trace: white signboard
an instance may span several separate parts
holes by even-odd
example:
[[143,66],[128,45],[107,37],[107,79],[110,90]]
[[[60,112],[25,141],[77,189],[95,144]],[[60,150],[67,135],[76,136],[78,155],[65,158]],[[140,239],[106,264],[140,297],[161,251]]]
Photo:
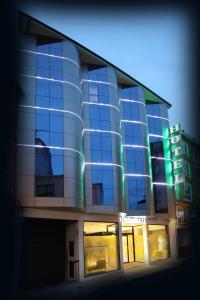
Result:
[[126,216],[122,215],[121,218],[122,223],[126,223],[139,224],[146,224],[146,216]]

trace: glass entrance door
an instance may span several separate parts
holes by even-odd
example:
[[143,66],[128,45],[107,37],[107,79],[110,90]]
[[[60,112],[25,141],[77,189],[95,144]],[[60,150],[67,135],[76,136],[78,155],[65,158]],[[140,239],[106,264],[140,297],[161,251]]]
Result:
[[132,227],[124,227],[123,229],[122,238],[123,256],[123,261],[124,263],[133,262],[134,260],[134,243],[133,232]]

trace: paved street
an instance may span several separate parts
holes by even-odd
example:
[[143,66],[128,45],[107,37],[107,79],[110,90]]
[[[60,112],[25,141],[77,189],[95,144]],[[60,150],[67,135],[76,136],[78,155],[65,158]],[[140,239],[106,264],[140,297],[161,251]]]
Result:
[[[114,297],[122,299],[127,296],[131,298],[136,296],[142,299],[147,295],[160,299],[169,298],[173,299],[178,296],[176,299],[189,299],[197,290],[198,284],[198,276],[196,276],[197,265],[194,261],[174,260],[170,259],[164,262],[157,262],[149,266],[139,265],[133,269],[129,269],[124,272],[111,273],[102,275],[97,278],[90,278],[82,282],[71,283],[69,284],[64,283],[31,291],[23,294],[19,299],[22,300],[52,300],[56,299],[60,300],[69,299],[88,299],[91,297],[95,299],[110,299]],[[170,288],[166,289],[168,280],[170,283]]]

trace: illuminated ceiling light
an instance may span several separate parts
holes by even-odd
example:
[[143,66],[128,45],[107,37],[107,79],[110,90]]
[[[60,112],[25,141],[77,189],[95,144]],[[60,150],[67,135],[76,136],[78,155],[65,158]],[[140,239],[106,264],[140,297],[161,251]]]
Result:
[[95,105],[104,106],[111,107],[117,110],[118,111],[120,111],[119,108],[116,107],[116,106],[109,104],[100,103],[90,102],[82,102],[82,104]]
[[147,124],[143,122],[139,121],[127,120],[120,120],[120,122],[132,123],[141,124],[147,126]]
[[79,64],[75,61],[69,58],[55,55],[51,54],[44,53],[40,52],[32,51],[23,49],[19,49],[19,51],[30,53],[38,55],[41,55],[51,57],[58,58],[64,60],[68,60],[75,64],[76,65],[80,68]]
[[166,120],[169,122],[169,119],[163,117],[152,115],[147,114],[146,116],[148,117],[161,119]]
[[93,132],[106,133],[115,134],[121,137],[122,137],[120,133],[113,131],[102,130],[96,129],[83,129],[83,134],[86,130],[86,132]]
[[124,173],[124,176],[128,176],[137,177],[149,177],[150,179],[150,176],[146,174],[140,174],[128,173]]
[[141,104],[145,106],[145,103],[144,103],[140,101],[138,101],[126,99],[119,98],[120,103],[121,102],[125,102],[136,103]]
[[164,182],[152,182],[153,185],[157,185],[166,186],[174,186],[174,184],[168,184]]
[[84,157],[84,156],[80,151],[70,148],[66,147],[50,146],[38,145],[22,144],[16,144],[19,146],[31,147],[36,148],[45,148],[50,149],[63,150],[67,150],[75,152],[79,154]]
[[172,138],[161,135],[153,134],[149,134],[150,137],[156,137],[168,139],[170,139]]
[[173,161],[173,160],[168,158],[162,157],[149,156],[153,159],[164,160]]
[[139,148],[149,149],[148,148],[148,147],[141,145],[136,145],[132,144],[134,145],[130,144],[124,144],[121,146],[126,147]]
[[94,80],[86,79],[82,79],[81,81],[81,85],[83,82],[91,82],[104,84],[113,86],[114,87],[117,89],[118,88],[115,84],[103,81]]
[[111,163],[107,163],[93,162],[84,162],[84,165],[90,165],[105,166],[114,166],[119,167],[123,169],[124,167],[118,164]]
[[32,106],[19,104],[20,107],[32,108],[37,109],[52,111],[67,113],[74,115],[77,117],[83,122],[83,119],[77,114],[73,112],[66,110],[55,109],[51,108],[47,108],[36,106]]
[[73,86],[79,90],[80,92],[81,93],[82,93],[81,89],[76,85],[68,81],[59,80],[51,78],[47,78],[39,76],[34,76],[23,74],[18,74],[21,76],[32,78],[44,80],[56,82],[62,83],[65,84],[63,83],[69,84]]

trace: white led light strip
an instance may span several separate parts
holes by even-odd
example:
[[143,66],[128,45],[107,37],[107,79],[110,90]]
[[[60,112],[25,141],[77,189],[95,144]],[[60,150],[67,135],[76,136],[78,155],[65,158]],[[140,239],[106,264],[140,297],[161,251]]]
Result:
[[121,137],[122,137],[120,133],[113,131],[102,130],[96,129],[83,129],[83,133],[86,132],[93,132],[106,133],[115,134]]
[[152,182],[153,185],[157,185],[166,186],[174,186],[174,184],[169,184],[162,182]]
[[119,98],[120,103],[121,102],[125,102],[136,103],[141,104],[145,106],[145,103],[144,103],[140,101],[138,101],[126,99]]
[[32,78],[44,80],[56,82],[62,83],[65,84],[63,83],[69,84],[73,86],[79,90],[80,92],[81,93],[82,93],[81,89],[76,85],[68,81],[58,80],[52,78],[48,78],[37,76],[33,76],[25,74],[19,74],[20,76]]
[[80,152],[77,150],[71,148],[67,148],[54,146],[48,146],[38,145],[22,144],[16,144],[19,146],[31,147],[36,148],[45,148],[50,149],[63,150],[67,150],[75,152],[79,154],[84,157],[84,155]]
[[90,102],[82,102],[82,105],[86,104],[91,105],[97,105],[102,106],[111,107],[117,110],[118,111],[120,111],[119,108],[116,107],[116,106],[109,104],[100,103]]
[[114,86],[117,90],[118,88],[115,84],[103,81],[94,80],[86,79],[82,79],[81,81],[81,85],[83,82],[91,82],[104,84],[113,86],[113,88]]
[[149,134],[150,137],[156,137],[168,139],[172,139],[170,137],[166,137],[161,135],[153,134]]
[[67,113],[71,114],[75,116],[81,120],[83,124],[83,119],[77,114],[73,112],[65,110],[55,109],[51,108],[47,108],[36,106],[32,106],[19,104],[21,105],[18,106],[28,108],[38,109],[52,111]]
[[139,148],[143,148],[141,149],[145,148],[143,149],[148,149],[148,147],[141,145],[136,145],[132,144],[134,145],[130,144],[124,144],[121,146],[126,147]]
[[33,51],[23,49],[19,49],[19,51],[30,53],[38,55],[48,56],[49,57],[58,58],[64,60],[68,60],[70,61],[80,68],[79,64],[75,61],[69,58],[55,55],[45,53]]
[[147,117],[154,118],[156,118],[166,120],[169,122],[169,119],[163,117],[151,115],[147,114]]
[[173,160],[168,158],[160,157],[151,156],[152,159],[165,160],[169,161],[173,161]]
[[139,121],[127,120],[120,120],[120,124],[121,122],[130,123],[141,124],[147,126],[147,124],[143,122]]
[[107,163],[93,162],[84,162],[84,165],[90,165],[105,166],[114,166],[119,167],[123,169],[124,167],[118,164],[111,163]]
[[147,177],[151,178],[149,175],[145,174],[139,174],[129,173],[125,173],[124,176],[128,176],[137,177]]

